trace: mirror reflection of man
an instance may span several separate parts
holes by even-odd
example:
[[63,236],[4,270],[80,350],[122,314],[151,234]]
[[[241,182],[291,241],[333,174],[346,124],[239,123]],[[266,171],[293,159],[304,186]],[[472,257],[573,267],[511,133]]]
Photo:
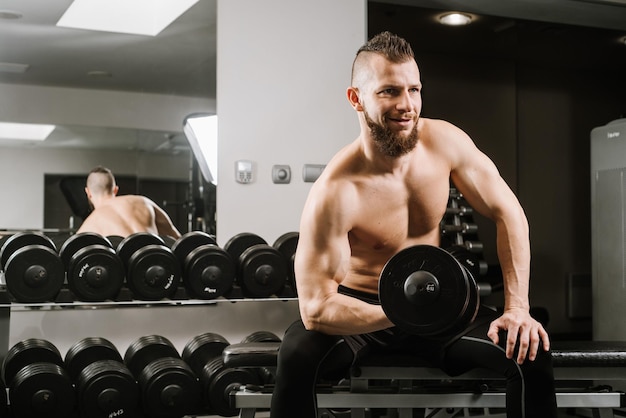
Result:
[[182,235],[173,224],[168,214],[149,198],[139,195],[127,195],[117,196],[118,190],[114,176],[108,168],[98,166],[90,171],[87,178],[85,190],[89,202],[93,206],[93,210],[78,229],[77,233],[92,232],[107,236],[118,236],[125,237],[134,233],[145,232],[163,236],[167,236],[177,239]]

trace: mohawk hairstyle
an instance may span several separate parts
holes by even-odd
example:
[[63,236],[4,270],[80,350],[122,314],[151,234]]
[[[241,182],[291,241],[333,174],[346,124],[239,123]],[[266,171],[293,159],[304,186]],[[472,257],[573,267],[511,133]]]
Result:
[[388,60],[395,63],[402,63],[411,60],[416,60],[410,43],[403,38],[388,31],[384,31],[376,35],[359,48],[352,66],[352,77],[354,80],[355,70],[355,65],[360,55],[365,52],[380,54]]

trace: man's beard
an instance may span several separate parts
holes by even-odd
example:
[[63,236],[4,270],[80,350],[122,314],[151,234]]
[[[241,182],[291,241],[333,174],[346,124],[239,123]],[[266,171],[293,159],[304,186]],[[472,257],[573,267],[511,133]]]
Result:
[[379,151],[385,155],[392,157],[397,157],[406,154],[415,148],[419,138],[417,126],[417,120],[408,136],[403,136],[394,132],[385,124],[384,125],[378,124],[372,120],[365,109],[363,109],[365,120],[370,129],[375,143]]

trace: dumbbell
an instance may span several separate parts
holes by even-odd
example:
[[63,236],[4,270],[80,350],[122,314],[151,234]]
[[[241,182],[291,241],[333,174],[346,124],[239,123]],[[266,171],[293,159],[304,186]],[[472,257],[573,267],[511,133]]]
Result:
[[466,329],[475,319],[479,305],[479,292],[478,287],[471,273],[449,253],[441,248],[427,245],[416,245],[402,250],[388,260],[380,274],[379,283],[379,295],[381,306],[389,319],[396,325],[407,332],[427,337],[451,337]]
[[231,406],[229,399],[230,392],[244,385],[260,385],[260,378],[248,369],[228,368],[224,365],[222,358],[222,352],[229,344],[225,338],[215,333],[205,333],[195,337],[187,343],[183,350],[183,358],[199,378],[202,385],[202,397],[206,411],[222,416],[237,416],[237,410]]
[[287,261],[288,267],[288,282],[295,292],[296,289],[294,265],[295,255],[299,238],[299,232],[294,231],[283,234],[277,238],[273,244],[273,247],[279,251]]
[[171,249],[181,264],[183,284],[190,297],[207,300],[214,299],[224,295],[232,289],[235,278],[235,266],[234,262],[228,253],[218,246],[213,236],[201,231],[191,231],[183,235],[172,245]]
[[86,418],[133,417],[138,414],[139,396],[138,385],[133,375],[123,362],[122,358],[116,347],[109,340],[99,337],[87,337],[72,345],[66,354],[65,359],[66,368],[75,386],[80,416]]
[[59,253],[65,267],[68,286],[78,300],[94,302],[115,299],[119,293],[124,283],[124,266],[121,260],[109,239],[97,233],[86,232],[73,235],[66,240],[61,247]]
[[51,239],[43,234],[36,232],[19,232],[8,237],[4,242],[0,250],[0,266],[4,272],[7,288],[16,301],[26,303],[40,303],[54,300],[63,286],[65,274],[64,266]]
[[485,275],[488,270],[488,264],[483,260],[481,260],[478,254],[469,250],[465,245],[453,245],[444,249],[457,259],[463,266],[469,270],[474,278]]
[[126,282],[134,297],[141,300],[159,300],[173,297],[179,287],[181,275],[179,263],[172,251],[165,244],[162,238],[153,234],[140,232],[130,235],[122,240],[117,248],[117,252],[125,266],[126,272]]
[[63,360],[57,348],[47,340],[32,338],[19,342],[9,349],[3,363],[3,377],[9,389],[9,401],[14,418],[69,417],[74,410],[76,401],[74,388],[69,375],[65,369]]
[[263,298],[278,294],[283,288],[287,280],[288,274],[287,262],[279,250],[271,246],[261,237],[252,233],[241,233],[231,237],[224,246],[224,250],[228,253],[235,262],[237,269],[236,282],[241,288],[245,296],[255,298]]
[[140,402],[141,408],[145,414],[152,418],[176,418],[188,415],[194,415],[200,408],[200,402],[201,391],[198,379],[188,364],[182,360],[174,345],[166,338],[158,335],[148,335],[138,339],[129,346],[124,357],[124,362],[138,381],[140,392]]

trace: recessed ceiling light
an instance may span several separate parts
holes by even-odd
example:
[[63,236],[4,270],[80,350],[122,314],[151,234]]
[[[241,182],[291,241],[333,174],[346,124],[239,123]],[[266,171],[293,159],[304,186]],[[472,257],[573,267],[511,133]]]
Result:
[[19,123],[0,122],[0,138],[4,139],[19,140],[35,140],[42,141],[46,139],[51,132],[55,129],[55,125],[54,125]]
[[472,20],[472,16],[464,13],[453,12],[449,13],[439,16],[439,22],[445,25],[456,26],[460,26],[469,24]]
[[0,10],[0,19],[4,19],[11,20],[19,19],[23,17],[23,14],[17,11],[7,10]]
[[155,36],[195,4],[199,0],[74,0],[57,23],[57,26],[80,29],[142,35]]

